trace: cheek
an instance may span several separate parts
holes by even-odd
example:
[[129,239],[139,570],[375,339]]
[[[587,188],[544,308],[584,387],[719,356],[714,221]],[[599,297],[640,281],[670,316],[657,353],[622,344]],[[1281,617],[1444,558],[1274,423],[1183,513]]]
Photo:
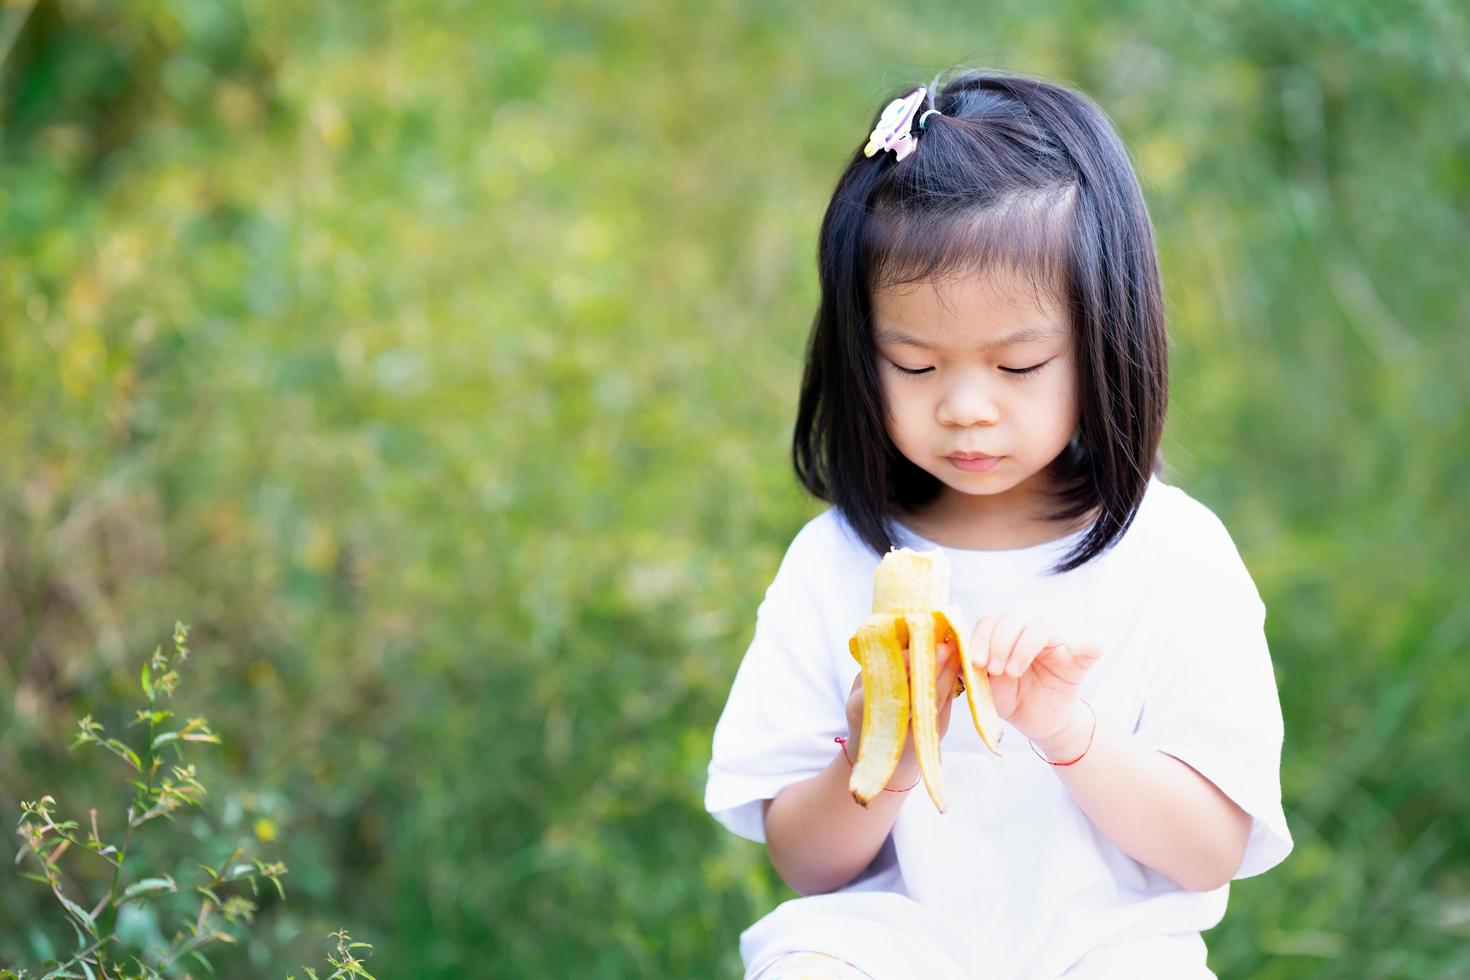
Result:
[[885,381],[881,389],[883,399],[886,427],[891,439],[898,445],[913,439],[917,423],[916,418],[922,415],[924,410],[919,400],[910,393],[905,393],[890,382]]
[[1070,389],[1060,401],[1060,406],[1057,413],[1056,431],[1060,440],[1065,443],[1070,441],[1077,429],[1081,417],[1074,393]]
[[1065,365],[1066,370],[1059,372],[1053,386],[1050,399],[1061,422],[1070,422],[1074,424],[1079,413],[1076,372],[1070,361]]

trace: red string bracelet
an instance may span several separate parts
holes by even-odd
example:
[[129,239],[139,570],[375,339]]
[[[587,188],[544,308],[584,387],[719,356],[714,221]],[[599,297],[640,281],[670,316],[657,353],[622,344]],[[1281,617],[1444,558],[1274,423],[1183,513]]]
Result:
[[[847,751],[846,744],[848,739],[841,736],[834,737],[834,742],[838,743],[842,748],[843,754],[851,766],[853,763]],[[887,787],[883,787],[884,791],[899,793],[907,792],[917,786],[921,778],[916,778],[915,782],[908,787],[900,789],[895,789]]]
[[1084,757],[1090,749],[1095,735],[1097,720],[1095,709],[1085,699],[1080,702],[1088,707],[1093,719],[1092,727],[1087,744],[1082,753],[1072,760],[1067,762],[1055,762],[1045,757],[1036,747],[1034,743],[1028,740],[1034,754],[1053,767],[1065,767],[1074,765]]

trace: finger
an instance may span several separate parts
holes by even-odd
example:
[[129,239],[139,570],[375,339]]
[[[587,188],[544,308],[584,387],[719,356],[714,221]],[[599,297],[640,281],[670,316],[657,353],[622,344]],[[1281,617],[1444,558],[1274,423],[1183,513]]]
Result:
[[1102,656],[1102,648],[1095,642],[1090,641],[1072,647],[1073,662],[1083,670],[1090,669]]
[[941,646],[937,659],[938,667],[936,674],[936,699],[941,704],[952,701],[956,678],[960,670],[960,665],[957,657],[953,655],[952,645],[945,644]]
[[950,716],[955,702],[955,698],[943,697],[937,707],[937,719],[938,725],[942,733],[947,731]]
[[942,697],[941,693],[946,691],[944,682],[952,656],[949,643],[942,640],[936,643],[935,656],[936,700]]
[[993,675],[1003,674],[1016,641],[1030,618],[1020,611],[1009,611],[1002,615],[996,625],[989,642],[988,670]]
[[1018,638],[1006,663],[1005,673],[1012,677],[1019,678],[1031,667],[1032,663],[1041,652],[1053,644],[1053,631],[1047,624],[1034,620],[1026,625]]
[[935,651],[936,670],[942,670],[953,654],[953,645],[946,639],[941,639],[936,642]]
[[997,712],[1002,720],[1009,720],[1015,712],[1017,705],[1017,692],[1019,685],[1018,680],[1002,674],[998,676],[990,677],[988,681],[993,702]]
[[1080,684],[1090,669],[1101,656],[1101,648],[1095,643],[1073,645],[1063,643],[1042,651],[1037,660],[1045,663],[1051,671],[1064,681],[1074,684]]
[[999,620],[999,616],[987,615],[981,617],[976,623],[972,632],[971,659],[973,669],[983,671],[988,669],[989,657],[989,650],[995,628]]

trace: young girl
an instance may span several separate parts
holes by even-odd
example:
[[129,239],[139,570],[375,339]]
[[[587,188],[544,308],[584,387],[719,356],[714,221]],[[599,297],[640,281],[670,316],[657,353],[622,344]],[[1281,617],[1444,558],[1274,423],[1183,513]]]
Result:
[[[1293,846],[1280,803],[1279,765],[1283,727],[1258,593],[1227,531],[1208,508],[1158,477],[1167,392],[1167,342],[1151,223],[1123,146],[1099,109],[1079,93],[1032,78],[967,72],[933,93],[921,87],[891,103],[840,179],[822,225],[819,253],[821,300],[810,343],[793,444],[797,474],[812,493],[833,505],[796,534],[758,610],[754,634],[715,732],[705,807],[731,831],[766,844],[777,872],[803,897],[783,903],[740,936],[747,977],[968,978],[1210,977],[1201,932],[1222,920],[1231,880],[1261,873],[1283,860]],[[969,720],[950,726],[957,651],[944,644],[937,687],[948,812],[910,791],[918,773],[911,737],[887,791],[862,808],[847,791],[862,725],[861,675],[846,642],[870,611],[874,568],[886,551],[942,548],[952,567],[951,601],[974,623],[968,655],[988,676],[1003,724],[999,758],[985,749]]]

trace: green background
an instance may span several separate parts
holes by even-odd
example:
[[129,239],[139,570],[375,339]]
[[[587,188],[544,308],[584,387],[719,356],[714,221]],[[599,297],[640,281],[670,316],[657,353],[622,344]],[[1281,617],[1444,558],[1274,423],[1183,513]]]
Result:
[[[850,4],[99,1],[1,2],[0,12],[0,824],[13,828],[21,801],[52,792],[68,816],[120,814],[124,798],[102,759],[64,749],[84,711],[114,721],[134,701],[138,664],[181,618],[195,629],[181,707],[208,715],[226,744],[199,757],[210,809],[140,845],[140,860],[181,872],[241,839],[290,867],[287,902],[265,901],[247,941],[216,958],[221,977],[277,975],[319,957],[336,926],[372,943],[379,976],[738,976],[737,932],[789,894],[760,848],[723,830],[701,808],[711,731],[753,627],[754,611],[793,533],[823,507],[798,490],[787,458],[802,352],[816,298],[815,235],[832,184],[886,99],[950,66],[1005,67],[1080,86],[1107,110],[1130,148],[1158,230],[1174,349],[1166,475],[1223,517],[1263,593],[1287,728],[1282,778],[1296,852],[1268,875],[1236,884],[1224,924],[1205,935],[1224,977],[1446,977],[1470,974],[1470,670],[1467,366],[1470,244],[1470,16],[1452,2]],[[33,965],[71,936],[44,889],[14,877],[0,884],[0,964]]]

